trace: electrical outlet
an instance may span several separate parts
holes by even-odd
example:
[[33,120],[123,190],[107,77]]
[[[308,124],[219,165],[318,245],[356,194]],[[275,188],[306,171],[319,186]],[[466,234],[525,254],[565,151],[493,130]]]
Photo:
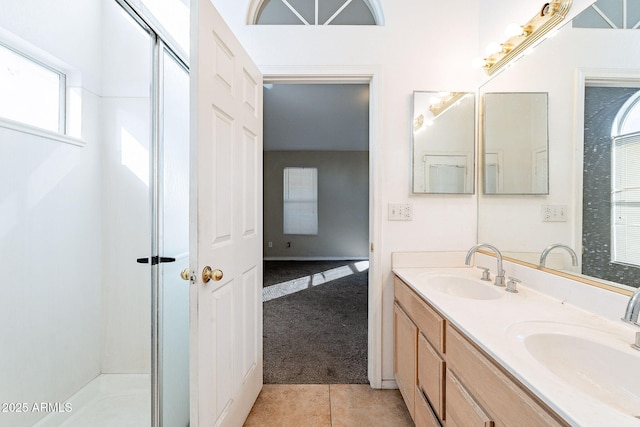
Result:
[[272,248],[273,246],[273,244],[270,240],[268,243],[268,248]]
[[389,220],[394,221],[413,221],[412,206],[409,204],[403,204],[389,203]]
[[568,205],[542,205],[541,214],[543,222],[567,222],[567,215]]

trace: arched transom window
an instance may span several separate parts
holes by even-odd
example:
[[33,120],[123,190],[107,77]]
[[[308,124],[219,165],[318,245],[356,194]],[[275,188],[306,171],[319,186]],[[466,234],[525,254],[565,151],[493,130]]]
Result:
[[621,29],[640,29],[640,1],[636,0],[599,0],[587,8],[580,14],[573,19],[573,27],[590,28]]
[[381,25],[379,9],[371,0],[261,0],[254,6],[250,24],[265,25]]

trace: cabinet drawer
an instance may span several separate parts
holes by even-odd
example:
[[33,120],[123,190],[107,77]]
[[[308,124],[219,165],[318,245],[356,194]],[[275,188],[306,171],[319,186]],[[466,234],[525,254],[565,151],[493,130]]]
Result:
[[421,333],[419,333],[418,340],[418,386],[425,394],[439,417],[444,420],[445,418],[445,396],[444,389],[445,363],[440,356]]
[[414,419],[416,427],[441,427],[440,422],[437,417],[433,412],[431,407],[422,393],[417,387],[415,397],[416,395],[415,404],[415,415]]
[[494,427],[494,423],[489,416],[472,397],[456,377],[451,371],[447,371],[446,378],[447,400],[447,427]]
[[[446,329],[448,350],[447,359],[447,378],[451,370],[466,385],[469,392],[480,405],[491,414],[497,425],[526,427],[550,426],[568,425],[542,402],[521,386],[517,380],[497,366],[493,361],[486,356],[454,328],[449,324]],[[447,384],[447,411],[450,405],[448,404],[450,391]]]
[[394,304],[394,375],[399,389],[412,418],[414,418],[415,393],[417,376],[417,337],[418,333],[417,328],[398,304]]
[[433,346],[437,350],[442,353],[445,353],[444,332],[444,327],[445,323],[442,317],[426,303],[416,295],[414,291],[397,277],[394,277],[394,291],[395,299]]

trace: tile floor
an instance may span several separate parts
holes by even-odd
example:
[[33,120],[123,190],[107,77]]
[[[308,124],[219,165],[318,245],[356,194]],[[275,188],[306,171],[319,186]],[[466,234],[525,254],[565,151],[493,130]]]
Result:
[[341,427],[360,426],[401,427],[414,425],[398,390],[374,390],[368,385],[357,384],[305,385],[272,384],[265,385],[244,425],[246,427],[258,426],[263,427],[275,426],[280,427]]

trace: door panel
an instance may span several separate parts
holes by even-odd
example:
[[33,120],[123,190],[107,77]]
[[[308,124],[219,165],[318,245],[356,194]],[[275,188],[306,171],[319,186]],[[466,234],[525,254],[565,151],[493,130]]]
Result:
[[[262,387],[262,184],[262,76],[212,5],[209,0],[197,0],[192,6],[192,27],[197,35],[191,53],[192,164],[196,170],[192,177],[191,266],[195,279],[191,286],[191,338],[192,426],[231,426],[242,425]],[[201,273],[206,265],[224,272],[221,280],[204,282]]]
[[212,175],[212,192],[211,196],[214,203],[212,211],[214,215],[210,222],[214,225],[213,241],[214,246],[232,241],[232,225],[234,192],[233,183],[233,145],[228,143],[233,140],[233,132],[234,124],[232,118],[214,106],[213,113],[212,145],[214,148],[210,164],[216,166],[213,170],[208,166],[209,171]]
[[258,277],[258,272],[257,268],[252,268],[243,274],[241,293],[242,302],[238,305],[243,309],[239,313],[239,319],[240,329],[244,336],[242,340],[245,344],[240,361],[240,372],[243,382],[244,382],[254,369],[258,359],[257,348],[258,350],[258,343],[257,336],[262,336],[262,329],[258,330],[259,326],[257,317],[258,307],[262,302],[255,290],[259,288]]
[[160,187],[159,214],[160,232],[159,253],[165,256],[176,258],[175,262],[159,264],[161,289],[159,302],[161,317],[160,328],[160,385],[162,417],[162,425],[181,427],[189,425],[189,288],[180,277],[180,272],[189,266],[189,88],[189,76],[187,71],[171,54],[168,50],[163,49],[160,63],[162,67],[161,102],[161,126],[159,182]]
[[261,160],[258,156],[258,137],[248,129],[243,129],[243,157],[244,161],[243,168],[243,181],[245,184],[243,187],[243,207],[244,211],[243,220],[243,236],[248,237],[256,237],[258,227],[257,222],[260,214],[258,210],[256,189],[259,189],[259,177],[257,174]]

